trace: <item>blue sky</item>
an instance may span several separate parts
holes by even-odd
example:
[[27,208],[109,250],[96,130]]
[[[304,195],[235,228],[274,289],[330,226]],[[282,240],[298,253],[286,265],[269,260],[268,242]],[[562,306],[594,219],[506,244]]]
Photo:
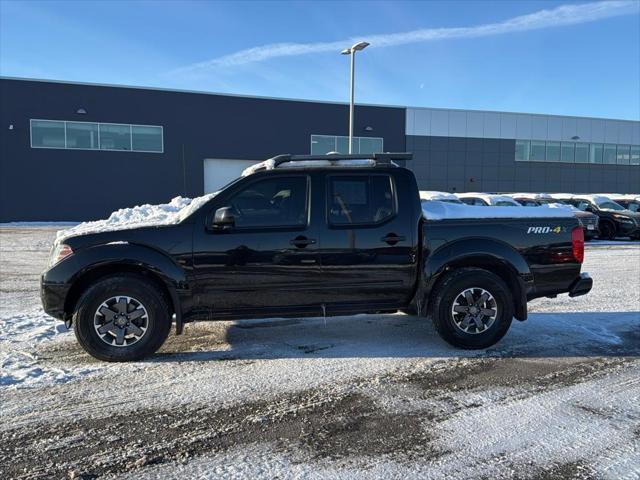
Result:
[[0,75],[161,87],[269,96],[340,101],[348,101],[348,58],[338,54],[341,46],[347,47],[353,39],[370,40],[372,45],[357,56],[356,101],[366,103],[517,111],[632,119],[640,119],[640,1],[592,2],[519,1],[377,2],[274,2],[70,1],[0,1]]

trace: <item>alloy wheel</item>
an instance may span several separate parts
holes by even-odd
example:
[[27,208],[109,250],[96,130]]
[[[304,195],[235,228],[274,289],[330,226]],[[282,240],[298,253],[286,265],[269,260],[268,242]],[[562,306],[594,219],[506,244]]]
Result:
[[146,334],[149,324],[149,319],[147,311],[144,305],[138,300],[132,297],[124,296],[115,296],[106,300],[99,306],[94,315],[94,328],[100,339],[104,342],[112,346],[119,347],[126,347],[135,344]]
[[481,334],[490,328],[496,320],[498,313],[497,302],[491,293],[484,289],[479,287],[468,288],[461,292],[455,298],[451,310],[453,321],[456,328],[465,333],[470,334]]

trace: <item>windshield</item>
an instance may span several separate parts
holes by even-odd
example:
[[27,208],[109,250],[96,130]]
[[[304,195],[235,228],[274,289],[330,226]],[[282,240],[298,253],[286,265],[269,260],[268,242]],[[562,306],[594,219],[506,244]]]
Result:
[[622,210],[626,210],[622,206],[612,201],[606,201],[601,203],[597,206],[601,209],[606,210],[615,210],[617,211]]
[[628,202],[627,209],[633,212],[636,212],[640,211],[640,202]]
[[495,206],[512,206],[510,207],[520,206],[516,203],[507,201],[499,200],[494,203]]

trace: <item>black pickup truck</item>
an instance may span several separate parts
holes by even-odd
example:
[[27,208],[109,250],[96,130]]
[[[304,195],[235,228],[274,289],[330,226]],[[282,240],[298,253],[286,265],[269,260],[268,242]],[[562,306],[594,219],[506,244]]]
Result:
[[155,352],[164,342],[174,321],[179,334],[184,324],[195,320],[240,319],[270,317],[340,315],[403,311],[431,318],[439,334],[452,345],[464,348],[487,348],[502,339],[514,318],[525,321],[529,299],[566,293],[572,296],[587,294],[593,285],[590,277],[580,273],[584,252],[583,233],[576,218],[448,219],[429,221],[422,213],[418,188],[413,172],[394,163],[410,158],[410,154],[376,154],[372,155],[295,156],[281,155],[262,163],[209,198],[175,224],[73,235],[59,239],[52,249],[50,265],[41,277],[41,296],[45,312],[72,325],[79,343],[95,358],[110,361],[138,360]]

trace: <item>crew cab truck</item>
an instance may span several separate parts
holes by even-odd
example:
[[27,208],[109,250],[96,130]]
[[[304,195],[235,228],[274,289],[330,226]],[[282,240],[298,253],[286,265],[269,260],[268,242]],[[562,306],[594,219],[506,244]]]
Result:
[[575,217],[428,221],[422,213],[417,183],[412,172],[395,164],[393,160],[407,160],[411,154],[377,154],[373,155],[279,156],[257,165],[216,194],[200,200],[187,216],[172,224],[74,235],[61,238],[53,247],[50,267],[41,276],[41,294],[45,312],[72,325],[80,345],[95,358],[108,361],[138,360],[155,352],[164,342],[174,320],[179,334],[184,323],[199,320],[336,315],[406,311],[431,318],[439,334],[453,346],[473,349],[490,347],[505,335],[514,317],[523,321],[527,316],[527,301],[537,297],[568,293],[573,297],[590,291],[593,280],[580,272],[584,246],[582,232]]

